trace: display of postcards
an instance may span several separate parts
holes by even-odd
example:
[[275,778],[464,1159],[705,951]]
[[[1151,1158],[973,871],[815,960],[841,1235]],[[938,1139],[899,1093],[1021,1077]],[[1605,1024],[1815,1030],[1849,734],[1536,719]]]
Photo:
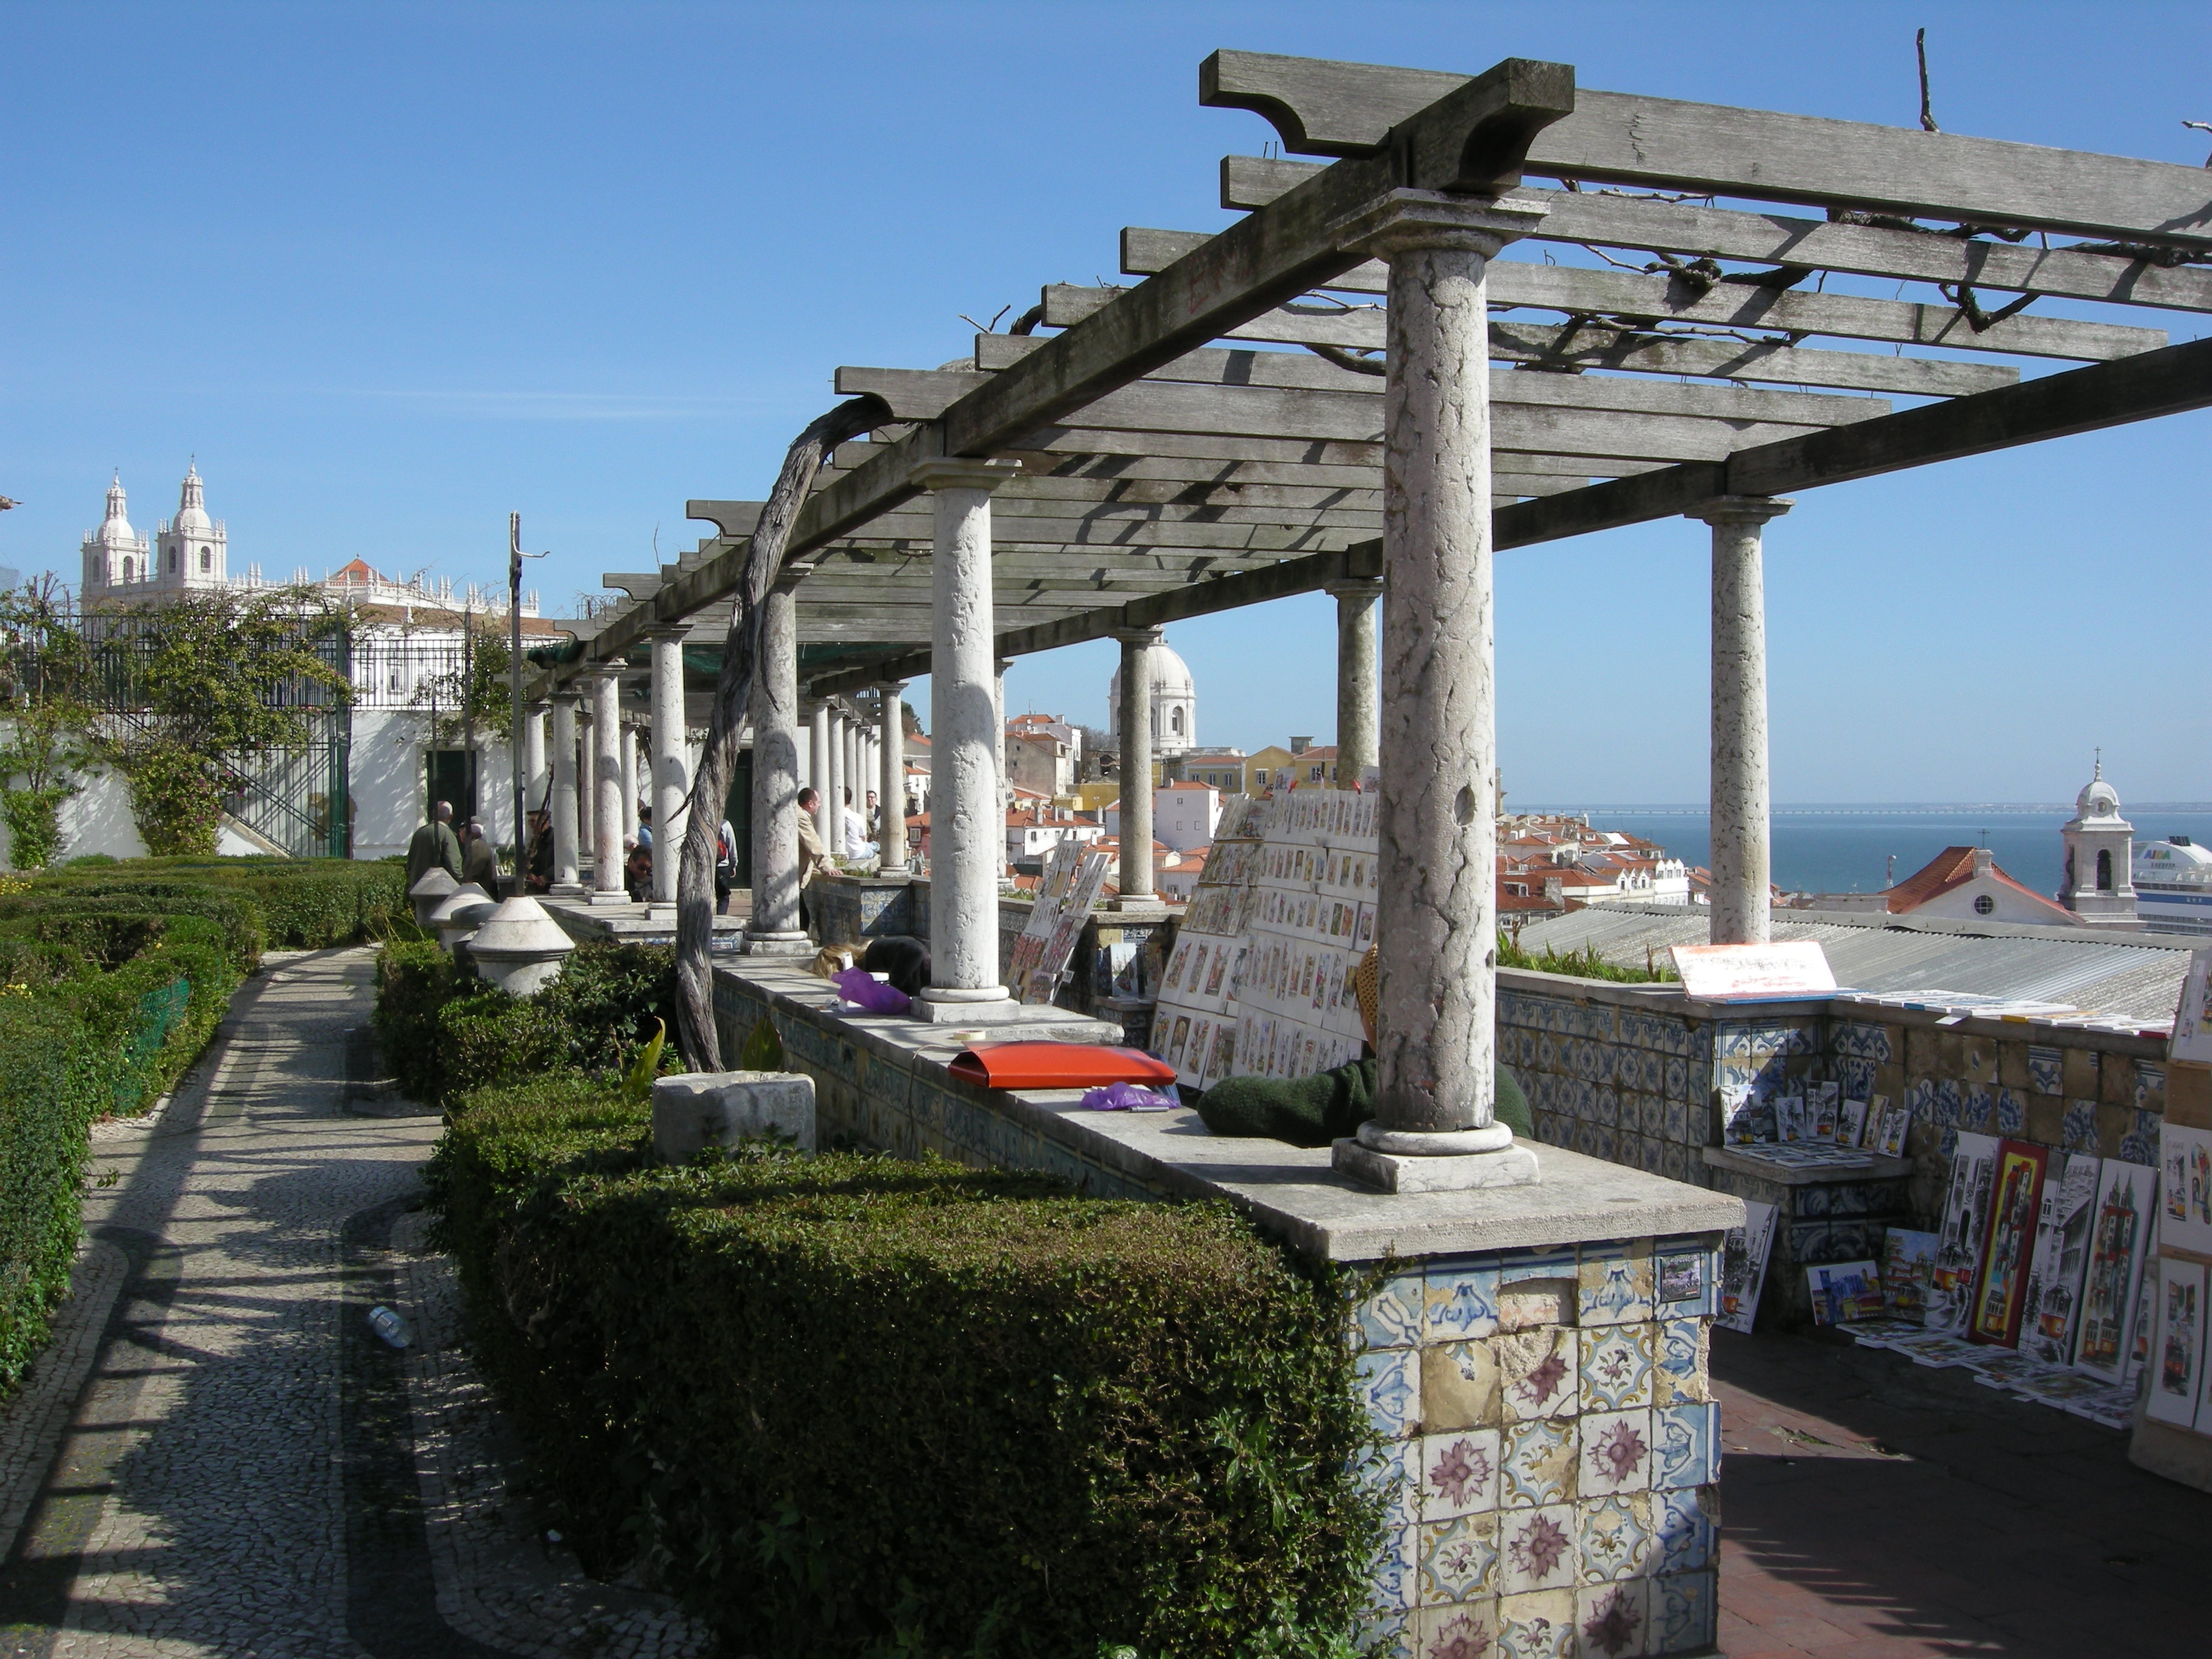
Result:
[[2212,946],[2195,951],[2179,997],[2168,1049],[2168,1059],[2212,1063],[2212,1005],[2208,1005],[2208,976],[2212,976]]
[[2114,1382],[2120,1381],[2132,1356],[2131,1324],[2138,1297],[2150,1223],[2156,1206],[2156,1172],[2147,1167],[2112,1158],[2103,1163],[2094,1206],[2073,1358],[2075,1368]]
[[1354,939],[1354,948],[1363,953],[1373,945],[1376,907],[1372,902],[1363,902],[1358,907],[1358,918]]
[[1764,1106],[1749,1085],[1731,1085],[1721,1091],[1721,1106],[1724,1145],[1735,1148],[1750,1145],[1761,1139],[1760,1128],[1764,1117]]
[[1170,1019],[1166,1010],[1157,1010],[1152,1029],[1156,1039],[1165,1039],[1154,1051],[1158,1058],[1181,1073],[1182,1069],[1182,1054],[1188,1038],[1191,1020],[1188,1013],[1177,1013]]
[[1805,1108],[1807,1117],[1805,1139],[1820,1143],[1834,1144],[1838,1138],[1840,1085],[1833,1081],[1814,1083],[1805,1096]]
[[2161,1237],[2166,1243],[2195,1253],[2212,1255],[2212,1131],[2179,1127],[2166,1120],[2160,1131],[2164,1191]]
[[1883,1316],[1856,1322],[1850,1331],[1858,1346],[1880,1348],[1887,1346],[1893,1339],[1920,1335],[1925,1328],[1917,1318],[1898,1317],[1886,1311]]
[[1924,1315],[1939,1239],[1936,1233],[1893,1228],[1885,1231],[1881,1275],[1886,1308],[1894,1315],[1912,1316],[1917,1325]]
[[1164,996],[1180,990],[1184,970],[1201,948],[1199,940],[1188,936],[1179,937],[1175,949],[1170,955],[1168,967],[1162,981],[1161,994]]
[[1796,1143],[1808,1140],[1805,1101],[1802,1095],[1781,1095],[1772,1098],[1777,1143]]
[[2154,1294],[2157,1276],[2157,1265],[2160,1256],[2158,1218],[2154,1210],[2146,1243],[2143,1268],[2139,1279],[2138,1296],[2131,1322],[2128,1358],[2119,1380],[2122,1387],[2136,1387],[2148,1365],[2154,1342],[2153,1327],[2155,1317]]
[[1928,1301],[1927,1324],[1936,1331],[1963,1331],[1970,1316],[1993,1188],[1998,1139],[1963,1132],[1957,1133]]
[[2207,1271],[2203,1265],[2168,1258],[2157,1263],[2153,1298],[2154,1333],[2145,1409],[2148,1417],[2179,1427],[2192,1428],[2202,1389],[2206,1315]]
[[1719,1291],[1719,1310],[1715,1323],[1748,1334],[1752,1330],[1774,1238],[1778,1213],[1777,1206],[1753,1200],[1745,1200],[1747,1217],[1744,1227],[1729,1230],[1725,1237]]
[[1234,956],[1240,956],[1245,947],[1239,944],[1224,941],[1214,951],[1212,962],[1206,966],[1202,994],[1210,999],[1224,994],[1229,964]]
[[1976,1279],[1976,1297],[1966,1333],[1972,1340],[2008,1348],[2016,1346],[2025,1305],[2028,1277],[2051,1149],[2040,1145],[2008,1139],[2001,1142],[1993,1184],[1992,1208],[1984,1233],[1983,1260]]
[[1836,1130],[1837,1144],[1862,1148],[1866,1143],[1866,1131],[1868,1127],[1869,1103],[1862,1098],[1845,1098],[1838,1109]]
[[1208,1054],[1215,1021],[1210,1015],[1194,1016],[1178,1075],[1178,1082],[1188,1082],[1191,1087],[1201,1089],[1206,1086],[1204,1064]]
[[1231,1074],[1237,1047],[1238,1023],[1224,1019],[1217,1024],[1205,1073],[1205,1087]]
[[1988,1384],[2021,1393],[2041,1383],[2052,1375],[2071,1375],[2027,1354],[1999,1348],[1983,1347],[1969,1364],[1979,1380]]
[[1924,1330],[1918,1335],[1891,1339],[1886,1345],[1890,1351],[1905,1355],[1916,1364],[1937,1369],[1971,1364],[1987,1351],[1945,1332]]
[[2016,1387],[2023,1397],[2050,1405],[2063,1407],[2067,1402],[2103,1395],[2112,1386],[2080,1371],[2047,1367],[2030,1379],[2023,1379]]
[[1880,1139],[1876,1150],[1886,1157],[1902,1157],[1905,1155],[1912,1115],[1911,1106],[1901,1101],[1892,1103],[1887,1096],[1875,1095],[1869,1107],[1870,1115],[1879,1109],[1881,1121]]
[[2034,1250],[2032,1255],[2019,1341],[2021,1351],[2054,1364],[2071,1364],[2076,1313],[2087,1259],[2100,1165],[2099,1158],[2084,1154],[2054,1153],[2046,1176]]
[[1786,1144],[1757,1143],[1735,1148],[1739,1155],[1782,1169],[1802,1169],[1818,1168],[1832,1170],[1871,1169],[1872,1157],[1849,1148],[1807,1142]]
[[1830,1326],[1881,1317],[1883,1307],[1883,1295],[1880,1272],[1873,1261],[1811,1265],[1805,1268],[1815,1325]]

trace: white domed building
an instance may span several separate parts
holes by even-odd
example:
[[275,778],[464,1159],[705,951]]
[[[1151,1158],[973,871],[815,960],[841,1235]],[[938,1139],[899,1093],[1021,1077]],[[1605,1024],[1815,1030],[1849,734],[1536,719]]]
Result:
[[132,531],[125,510],[125,495],[118,477],[107,491],[106,515],[101,526],[83,538],[82,593],[88,603],[105,599],[144,600],[230,585],[227,569],[227,528],[205,512],[203,483],[193,465],[182,483],[177,517],[161,522],[155,546]]
[[136,533],[127,517],[126,494],[118,474],[106,492],[106,514],[100,526],[87,533],[82,542],[82,592],[87,599],[119,590],[140,592],[152,574],[150,547],[147,538]]
[[2065,858],[2058,902],[2086,924],[2132,927],[2137,927],[2136,894],[2131,880],[2132,825],[2123,817],[2116,789],[2102,779],[2100,757],[2088,782],[2077,795],[2076,815],[2061,829]]
[[[1179,755],[1196,747],[1194,681],[1185,661],[1164,641],[1147,652],[1152,748],[1156,760]],[[1121,737],[1121,678],[1118,665],[1109,679],[1109,727],[1117,743]]]

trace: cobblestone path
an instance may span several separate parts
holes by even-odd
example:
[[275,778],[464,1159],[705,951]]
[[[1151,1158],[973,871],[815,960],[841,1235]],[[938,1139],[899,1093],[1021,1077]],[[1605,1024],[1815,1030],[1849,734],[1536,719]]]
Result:
[[[459,1347],[459,1307],[447,1265],[420,1252],[419,1174],[440,1122],[412,1104],[366,1091],[371,952],[276,953],[239,996],[216,1043],[155,1121],[100,1128],[85,1225],[91,1238],[52,1345],[0,1425],[0,1654],[95,1659],[172,1657],[465,1659],[503,1653],[611,1658],[705,1652],[708,1644],[660,1596],[587,1580],[508,1486],[514,1453]],[[373,1337],[365,1314],[381,1300],[415,1322],[417,1344],[403,1355]]]

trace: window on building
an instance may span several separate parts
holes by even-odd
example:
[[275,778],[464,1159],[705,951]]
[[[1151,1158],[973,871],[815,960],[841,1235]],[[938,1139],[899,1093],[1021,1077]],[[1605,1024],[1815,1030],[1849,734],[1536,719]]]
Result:
[[211,549],[203,548],[200,552],[200,570],[204,573],[211,572],[212,556]]
[[2112,891],[2113,887],[2112,853],[2109,849],[2101,849],[2097,853],[2096,882],[2097,890],[2100,891]]
[[1973,902],[1973,909],[1977,915],[1985,916],[1991,915],[1996,908],[1993,897],[1986,893],[1976,896]]
[[1179,735],[1183,732],[1183,712],[1179,707],[1172,710],[1170,715],[1170,729],[1173,733]]
[[176,549],[173,548],[168,550],[167,566],[171,574],[175,574],[179,568],[178,553]]

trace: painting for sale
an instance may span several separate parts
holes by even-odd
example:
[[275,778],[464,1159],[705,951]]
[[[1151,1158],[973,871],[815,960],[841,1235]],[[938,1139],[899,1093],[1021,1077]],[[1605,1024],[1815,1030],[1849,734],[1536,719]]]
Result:
[[1963,1132],[1957,1133],[1929,1298],[1927,1324],[1930,1329],[1964,1334],[1972,1314],[1973,1289],[1979,1272],[2000,1142],[1996,1138]]
[[2050,1364],[2071,1364],[2080,1297],[2088,1258],[2101,1162],[2092,1155],[2055,1154],[2046,1183],[2026,1296],[2020,1350]]
[[2201,1381],[2205,1330],[2206,1267],[2171,1258],[2154,1264],[2156,1283],[2153,1305],[2157,1316],[2145,1408],[2148,1417],[2181,1427],[2189,1427],[2194,1421]]
[[2114,1382],[2120,1381],[2133,1352],[2133,1321],[2153,1212],[2156,1202],[2157,1172],[2148,1167],[2112,1158],[2103,1164],[2095,1206],[2073,1361],[2076,1368]]
[[2000,1144],[1993,1186],[1993,1197],[1969,1334],[1970,1340],[2006,1347],[2016,1346],[2026,1298],[2027,1285],[2050,1153],[2048,1146],[2009,1139]]

